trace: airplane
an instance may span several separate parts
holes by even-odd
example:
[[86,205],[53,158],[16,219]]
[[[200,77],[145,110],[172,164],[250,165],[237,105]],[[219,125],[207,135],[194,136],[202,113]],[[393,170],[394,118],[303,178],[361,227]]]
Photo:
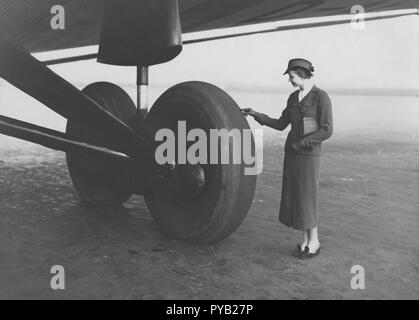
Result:
[[[245,164],[157,164],[154,155],[157,145],[153,138],[159,128],[176,128],[179,121],[187,121],[188,128],[213,129],[249,129],[249,125],[236,102],[223,90],[208,83],[194,81],[177,84],[163,93],[148,111],[149,66],[169,62],[181,53],[183,45],[228,38],[279,31],[352,23],[354,1],[314,0],[25,0],[0,0],[0,77],[68,120],[65,133],[52,130],[0,115],[0,133],[65,152],[70,177],[81,200],[95,206],[121,205],[134,194],[143,195],[151,214],[162,231],[170,237],[198,244],[214,244],[230,236],[243,223],[252,202],[256,186],[256,175],[244,175]],[[51,70],[48,66],[96,58],[99,63],[137,67],[137,102],[133,101],[124,90],[115,84],[103,82],[92,83],[81,91]],[[358,0],[356,5],[365,9],[365,21],[392,18],[409,15],[418,15],[419,0]],[[88,46],[99,45],[99,50],[90,54],[43,61],[36,60],[34,53]],[[183,41],[184,36],[197,32],[262,25],[268,26],[249,31],[238,31],[222,35],[195,38]],[[65,30],[51,29],[52,8],[57,5],[65,9]],[[306,22],[310,18],[322,18],[313,22]],[[286,22],[281,25],[271,25],[278,22]]]

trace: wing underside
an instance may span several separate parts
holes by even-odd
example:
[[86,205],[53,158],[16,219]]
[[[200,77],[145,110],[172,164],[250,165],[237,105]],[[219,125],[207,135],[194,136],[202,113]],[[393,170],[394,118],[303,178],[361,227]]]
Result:
[[[0,29],[10,38],[31,52],[38,52],[71,48],[98,44],[103,10],[103,0],[0,0]],[[333,16],[350,14],[355,1],[317,0],[187,0],[179,0],[182,28],[183,33],[233,27],[284,20]],[[362,5],[367,13],[403,9],[419,9],[419,0],[394,1],[390,0],[357,0],[356,4]],[[50,26],[51,8],[58,4],[64,5],[66,12],[66,30],[53,31]]]

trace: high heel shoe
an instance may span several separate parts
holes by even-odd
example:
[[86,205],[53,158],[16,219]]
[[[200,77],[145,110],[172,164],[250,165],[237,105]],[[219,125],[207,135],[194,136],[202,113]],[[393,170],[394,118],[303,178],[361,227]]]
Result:
[[304,254],[307,249],[308,251],[308,246],[305,246],[304,250],[300,244],[297,244],[298,256],[301,258],[303,254]]
[[321,246],[319,246],[317,250],[313,253],[310,253],[309,250],[308,246],[307,246],[304,251],[303,256],[303,258],[309,258],[309,259],[319,255],[320,253]]

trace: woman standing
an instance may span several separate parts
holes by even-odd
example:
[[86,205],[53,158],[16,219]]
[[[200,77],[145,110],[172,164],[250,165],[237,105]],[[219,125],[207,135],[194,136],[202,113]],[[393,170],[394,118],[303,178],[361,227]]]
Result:
[[319,254],[321,248],[318,235],[318,195],[320,160],[322,141],[331,137],[333,130],[333,122],[331,101],[327,93],[314,85],[312,79],[314,68],[308,60],[298,58],[290,60],[287,69],[284,74],[288,74],[290,83],[298,89],[289,96],[286,107],[279,119],[274,119],[262,113],[257,112],[250,108],[243,109],[244,114],[253,116],[257,122],[281,131],[287,128],[291,123],[291,129],[287,137],[285,148],[281,202],[279,213],[279,221],[289,227],[303,231],[302,243],[297,245],[300,257],[305,258],[311,258]]

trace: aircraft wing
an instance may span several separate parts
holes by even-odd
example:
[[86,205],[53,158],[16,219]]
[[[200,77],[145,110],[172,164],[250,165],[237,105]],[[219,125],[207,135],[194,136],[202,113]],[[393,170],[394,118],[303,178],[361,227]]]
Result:
[[[94,45],[98,45],[104,4],[103,0],[0,0],[0,30],[31,53]],[[405,9],[419,9],[419,0],[404,0],[400,1],[388,0],[341,0],[242,0],[179,0],[182,29],[183,33],[241,26],[269,22],[305,18],[325,17],[339,15],[347,15],[351,13],[351,7],[356,4],[363,5],[366,13]],[[58,4],[64,6],[65,10],[66,30],[52,30],[50,26],[51,14],[51,8]]]

